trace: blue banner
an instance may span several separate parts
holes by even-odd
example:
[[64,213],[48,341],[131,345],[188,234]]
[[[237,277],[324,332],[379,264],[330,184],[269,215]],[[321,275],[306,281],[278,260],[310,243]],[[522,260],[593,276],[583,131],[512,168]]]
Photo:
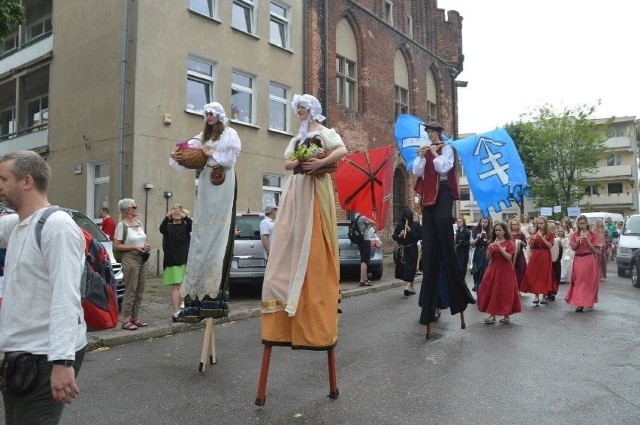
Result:
[[502,211],[501,203],[510,208],[512,199],[521,204],[524,196],[529,197],[529,189],[525,170],[514,143],[504,128],[468,137],[450,142],[456,150],[464,169],[469,185],[483,217],[490,217],[489,207],[493,207],[496,212]]
[[[411,172],[414,159],[418,156],[418,147],[423,146],[427,146],[431,144],[428,138],[424,125],[424,121],[410,114],[402,114],[397,117],[394,129],[394,134],[400,154],[407,164],[406,170]],[[446,142],[452,140],[443,133],[443,141]]]

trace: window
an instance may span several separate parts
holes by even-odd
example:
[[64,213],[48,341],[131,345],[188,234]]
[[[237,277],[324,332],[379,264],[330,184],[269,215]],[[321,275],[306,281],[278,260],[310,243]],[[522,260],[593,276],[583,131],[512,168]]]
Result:
[[33,99],[27,102],[27,110],[28,116],[27,127],[29,128],[43,125],[47,124],[48,120],[48,96],[45,95],[39,98]]
[[232,8],[232,27],[250,34],[255,34],[254,15],[254,2],[250,0],[234,0]]
[[211,102],[212,98],[214,82],[214,65],[201,60],[189,57],[187,60],[187,84],[186,107],[187,110],[196,112],[206,104]]
[[336,59],[337,75],[336,77],[337,81],[337,103],[351,109],[355,109],[356,76],[356,64],[348,59],[338,56]]
[[427,121],[437,121],[437,91],[435,78],[431,69],[427,73],[427,94],[426,117]]
[[99,219],[99,209],[103,207],[110,208],[109,198],[110,186],[110,162],[100,162],[96,163],[90,164],[88,174],[90,191],[88,198],[90,208],[88,214],[92,219],[97,220]]
[[385,22],[390,25],[393,26],[393,3],[389,1],[385,1]]
[[254,123],[253,110],[253,82],[254,78],[251,76],[237,71],[233,71],[232,76],[231,98],[232,104],[232,117],[237,117],[236,120],[247,123]]
[[189,10],[199,14],[205,16],[212,18],[216,18],[216,0],[189,0]]
[[431,102],[427,101],[427,121],[437,121],[437,109],[436,105]]
[[467,189],[460,189],[460,201],[469,201],[470,199],[470,191]]
[[609,183],[608,186],[608,193],[611,194],[617,194],[622,193],[622,183]]
[[48,16],[30,25],[27,31],[27,42],[32,40],[48,34],[52,32],[52,23],[51,16]]
[[409,113],[408,90],[395,84],[395,115],[396,117],[401,114]]
[[592,195],[599,195],[597,186],[586,186],[585,189],[585,194],[589,196]]
[[0,113],[0,136],[10,135],[16,132],[16,125],[15,108],[10,108],[5,110]]
[[411,38],[413,39],[413,30],[412,17],[410,16],[406,16],[406,27],[407,35]]
[[268,204],[273,204],[280,205],[280,200],[282,193],[282,188],[284,177],[280,175],[270,174],[263,174],[263,183],[262,206],[264,207]]
[[269,129],[281,131],[285,132],[288,131],[288,127],[289,121],[287,117],[288,105],[287,98],[288,100],[287,88],[275,83],[270,83],[269,88]]
[[18,42],[18,33],[14,33],[9,35],[4,39],[4,42],[0,43],[0,56],[15,50],[16,48],[17,50]]
[[623,129],[618,127],[609,127],[606,132],[608,138],[621,137],[627,136],[626,135]]
[[289,48],[289,23],[288,19],[289,11],[288,9],[276,3],[272,2],[270,4],[270,42],[278,46],[285,48]]
[[607,158],[607,166],[616,166],[621,165],[621,159],[620,155],[612,155]]

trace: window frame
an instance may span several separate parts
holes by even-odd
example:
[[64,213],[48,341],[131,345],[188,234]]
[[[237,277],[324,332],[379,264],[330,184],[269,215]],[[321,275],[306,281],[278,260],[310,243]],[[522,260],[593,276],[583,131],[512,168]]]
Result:
[[[99,214],[99,207],[96,208],[96,185],[103,184],[109,185],[106,192],[108,196],[111,192],[110,181],[111,168],[110,170],[110,161],[106,160],[102,160],[100,161],[93,161],[88,164],[87,181],[87,216],[91,218],[95,222],[100,220],[99,215],[94,217],[94,214]],[[100,166],[105,166],[109,173],[109,175],[100,177],[95,177],[96,173],[96,168]],[[106,206],[109,207],[109,198]]]
[[[394,84],[394,95],[395,115],[396,119],[399,114],[409,113],[409,91],[408,89],[398,85],[399,84]],[[406,96],[406,103],[403,103],[401,98],[400,100],[398,96],[404,93]]]
[[[268,204],[280,205],[280,201],[282,196],[283,190],[283,182],[286,180],[284,175],[266,172],[263,173],[262,198],[263,208]],[[264,184],[265,178],[265,177],[269,176],[279,179],[280,186],[269,186]],[[273,196],[264,196],[269,193],[273,193]]]
[[[624,188],[623,187],[623,183],[621,182],[617,182],[613,183],[608,183],[607,186],[607,193],[611,195],[612,194],[619,194],[623,193]],[[616,188],[619,187],[619,191],[613,190],[612,191],[612,186],[616,186]]]
[[426,113],[427,121],[437,121],[437,104],[434,103],[428,100],[427,101],[427,108]]
[[[233,102],[233,96],[235,95],[232,90],[236,90],[239,92],[247,94],[250,96],[250,108],[251,108],[248,121],[245,121],[239,118],[232,120],[236,122],[248,124],[255,125],[256,119],[256,110],[255,105],[256,99],[255,82],[256,76],[248,72],[237,69],[232,69],[231,88],[231,99]],[[233,77],[234,73],[240,75],[250,79],[251,83],[251,87],[246,87],[239,84],[233,82]],[[231,109],[233,110],[233,106]]]
[[[200,114],[200,108],[205,104],[210,103],[214,99],[216,75],[217,68],[216,63],[193,55],[188,55],[186,64],[187,70],[187,79],[186,77],[187,87],[190,80],[196,82],[208,85],[209,90],[208,95],[209,99],[202,105],[197,105],[193,104],[193,108],[189,108],[189,101],[188,97],[189,93],[188,86],[185,91],[185,110],[189,112]],[[193,60],[211,66],[211,76],[194,70],[189,69],[189,60]]]
[[[232,4],[232,8],[231,27],[236,30],[252,35],[257,36],[256,13],[256,1],[252,0],[233,0]],[[247,30],[234,26],[234,17],[235,5],[249,12],[249,18],[247,22],[245,15],[244,19],[250,28]]]
[[[27,116],[27,128],[29,129],[46,126],[48,125],[48,110],[49,106],[48,103],[49,92],[41,95],[33,97],[25,101]],[[39,123],[35,125],[35,120],[29,110],[30,105],[37,101],[38,104]],[[43,109],[42,101],[46,98],[47,103],[47,107]],[[46,117],[42,116],[46,113]]]
[[[17,132],[17,125],[16,106],[11,106],[0,111],[0,137],[9,137]],[[7,112],[11,114],[11,119],[6,121],[2,118]],[[6,125],[8,125],[7,129],[7,133],[3,133],[2,129]],[[11,131],[11,123],[13,123],[13,131]]]
[[[188,9],[189,11],[194,13],[198,15],[213,19],[218,19],[218,1],[216,0],[201,0],[199,1],[206,2],[208,7],[209,7],[210,13],[211,14],[204,14],[196,10],[191,8],[191,4],[192,0],[189,0]],[[192,1],[196,1],[198,0],[194,0]]]
[[[1,44],[0,49],[0,57],[1,57],[17,50],[18,50],[19,46],[19,40],[18,33],[17,31],[8,35],[7,35]],[[12,39],[13,41],[13,47],[9,49],[5,50],[7,42],[11,41]]]
[[606,166],[618,166],[622,165],[622,160],[621,155],[617,154],[610,154],[606,159]]
[[[290,33],[291,29],[289,18],[291,8],[280,3],[274,1],[270,1],[269,6],[270,15],[269,28],[269,40],[270,44],[286,49],[290,49],[291,45],[290,43],[291,39]],[[271,25],[275,23],[277,25],[282,25],[284,29],[282,34],[284,37],[284,46],[280,43],[275,43],[272,39],[272,32]],[[272,4],[280,8],[284,9],[285,15],[281,15],[271,10]]]
[[[345,107],[353,110],[357,109],[357,62],[351,60],[345,57],[336,54],[336,97],[337,103]],[[347,65],[351,65],[351,69],[353,69],[353,75],[348,74],[346,70],[348,68]]]
[[[52,15],[47,15],[29,24],[26,30],[26,42],[28,43],[35,40],[45,37],[52,33],[53,28],[52,23]],[[35,36],[32,35],[32,31],[36,26],[40,26],[42,31],[41,33]],[[47,21],[49,21],[50,30],[47,31]]]
[[[268,126],[269,130],[282,132],[287,133],[291,130],[289,128],[290,124],[288,104],[289,92],[290,88],[283,84],[271,81],[269,84],[269,121]],[[271,118],[272,114],[271,106],[271,102],[275,102],[284,107],[284,129],[279,129],[272,126],[272,122]],[[284,90],[284,97],[281,97],[271,94],[271,88],[273,86],[280,88]]]

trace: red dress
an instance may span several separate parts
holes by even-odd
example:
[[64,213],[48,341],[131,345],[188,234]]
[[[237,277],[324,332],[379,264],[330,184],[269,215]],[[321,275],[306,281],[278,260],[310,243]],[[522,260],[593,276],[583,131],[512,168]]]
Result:
[[[502,254],[499,249],[488,248],[490,251],[491,259],[478,290],[477,302],[479,311],[488,313],[492,315],[499,315],[506,316],[523,311],[518,289],[518,284],[512,260],[507,260]],[[516,251],[514,242],[511,240],[505,240],[500,244],[509,254],[514,255]]]
[[[521,287],[521,291],[536,294],[546,294],[553,293],[555,285],[555,279],[552,266],[551,255],[550,249],[543,242],[540,235],[535,234],[530,237],[533,242],[530,246],[531,250],[531,254]],[[550,244],[554,244],[554,234],[550,231],[546,239]]]
[[[578,246],[575,250],[570,286],[565,298],[566,302],[571,306],[593,307],[598,300],[599,281],[600,277],[596,256],[590,250],[586,242],[580,242]],[[599,246],[599,238],[594,232],[590,231],[586,236],[594,246]],[[575,245],[579,232],[574,232],[571,237],[571,246]]]

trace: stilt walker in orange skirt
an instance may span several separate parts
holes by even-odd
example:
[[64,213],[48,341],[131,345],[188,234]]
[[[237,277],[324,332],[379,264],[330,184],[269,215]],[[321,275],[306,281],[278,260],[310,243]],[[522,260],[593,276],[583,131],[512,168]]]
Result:
[[262,341],[265,345],[256,401],[256,405],[264,405],[271,350],[273,346],[289,346],[294,349],[303,349],[328,352],[330,398],[338,397],[334,348],[337,342],[339,295],[339,263],[338,240],[333,183],[329,173],[336,170],[331,166],[348,153],[336,130],[325,128],[320,122],[325,121],[319,101],[311,95],[294,95],[292,106],[302,122],[297,136],[291,140],[285,152],[285,169],[294,172],[286,182],[275,224],[271,248],[263,285],[261,327]]

